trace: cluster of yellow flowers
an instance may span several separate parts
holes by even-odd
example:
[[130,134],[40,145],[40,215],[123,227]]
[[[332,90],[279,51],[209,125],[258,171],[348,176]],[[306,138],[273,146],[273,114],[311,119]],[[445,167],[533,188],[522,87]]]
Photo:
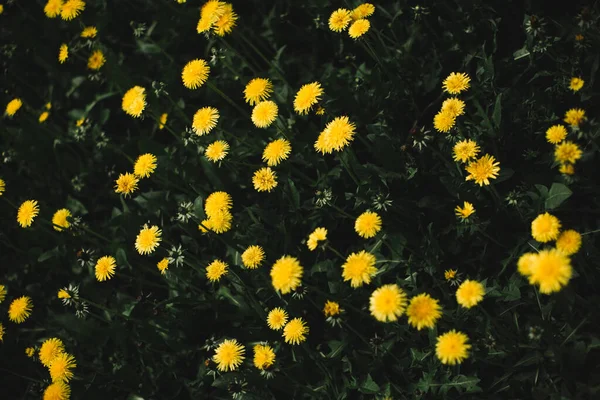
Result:
[[540,250],[536,253],[526,253],[521,256],[517,264],[518,271],[524,276],[528,278],[530,284],[539,286],[540,293],[548,294],[559,291],[566,285],[572,276],[572,267],[569,257],[579,251],[582,243],[582,235],[574,230],[560,231],[562,225],[558,218],[546,212],[537,216],[531,223],[531,233],[533,238],[540,243],[547,243],[555,241],[555,247]]
[[236,24],[238,17],[230,3],[217,0],[208,0],[202,7],[200,13],[200,18],[197,25],[197,33],[207,33],[212,31],[219,36],[224,36],[232,31]]
[[[456,118],[464,114],[465,105],[464,101],[456,97],[452,97],[443,101],[441,109],[434,117],[434,128],[440,132],[447,133],[455,126]],[[470,77],[464,73],[458,73],[452,72],[443,82],[443,87],[445,92],[454,95],[458,94],[469,89],[470,85]]]
[[[554,156],[555,160],[560,166],[560,172],[566,175],[573,175],[575,172],[574,164],[581,158],[582,152],[577,144],[569,140],[565,140],[568,134],[567,130],[563,124],[556,124],[547,129],[546,134],[546,138],[548,142],[555,145]],[[580,125],[585,121],[586,118],[584,109],[574,108],[568,110],[565,114],[564,121],[574,130],[578,130]]]
[[73,370],[77,365],[74,356],[66,352],[63,342],[57,338],[51,338],[44,341],[41,346],[38,354],[40,363],[44,366],[48,368],[52,382],[44,391],[44,399],[68,399],[70,396],[70,388],[68,384],[74,375]]
[[220,234],[226,232],[231,229],[233,217],[231,213],[231,209],[233,206],[233,202],[231,196],[227,193],[222,191],[218,191],[212,193],[206,198],[204,208],[207,219],[203,220],[198,227],[201,231],[205,233],[209,230],[215,233]]
[[368,3],[363,3],[354,9],[350,10],[344,8],[340,8],[332,12],[329,19],[329,29],[335,32],[342,32],[348,28],[348,35],[355,40],[364,35],[370,28],[370,23],[367,17],[371,16],[375,11],[375,5]]
[[61,18],[66,21],[70,21],[78,17],[85,8],[86,4],[83,0],[68,0],[63,2],[63,0],[48,0],[44,8],[45,15],[49,18],[54,18],[60,15]]
[[137,190],[140,179],[147,178],[154,172],[157,167],[157,158],[153,154],[147,153],[139,156],[134,164],[133,173],[128,172],[124,174],[120,174],[115,183],[115,192],[127,196],[131,195],[136,190]]

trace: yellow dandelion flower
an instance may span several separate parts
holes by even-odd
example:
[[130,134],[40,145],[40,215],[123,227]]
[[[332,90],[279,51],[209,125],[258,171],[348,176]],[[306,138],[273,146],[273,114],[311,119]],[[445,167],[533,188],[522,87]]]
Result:
[[213,25],[213,30],[217,35],[222,37],[231,32],[235,26],[238,18],[238,15],[234,12],[231,4],[227,3],[223,6],[225,12],[217,20]]
[[70,387],[63,381],[58,381],[49,385],[44,391],[43,400],[70,400],[71,391]]
[[466,178],[466,180],[474,180],[476,184],[481,185],[490,185],[489,179],[495,179],[500,171],[499,162],[497,162],[493,156],[486,154],[480,158],[475,161],[471,161],[466,168],[466,170],[469,174]]
[[56,338],[51,338],[44,341],[41,346],[39,352],[39,359],[43,366],[49,367],[52,362],[57,356],[65,351],[65,348],[63,343],[60,339]]
[[72,297],[67,290],[63,288],[64,289],[59,289],[59,291],[57,293],[57,298],[67,300],[72,298]]
[[41,113],[38,119],[39,123],[43,123],[44,122],[48,119],[49,115],[50,115],[48,111],[45,111]]
[[375,7],[373,4],[369,3],[364,3],[352,10],[352,14],[351,16],[353,20],[356,20],[366,18],[372,15],[375,11]]
[[549,242],[557,239],[560,231],[561,225],[560,220],[556,217],[546,212],[546,213],[538,215],[531,223],[531,233],[533,238],[537,241],[543,243]]
[[286,160],[291,152],[291,145],[289,141],[285,139],[280,138],[272,141],[268,143],[263,152],[262,159],[269,166],[275,166],[279,165],[281,161]]
[[261,371],[267,369],[273,365],[276,358],[275,353],[272,347],[268,345],[258,344],[253,347],[254,352],[254,356],[253,361],[255,367]]
[[61,12],[61,18],[68,21],[73,19],[77,17],[85,9],[86,3],[81,0],[68,0],[62,5]]
[[169,265],[169,261],[167,258],[163,258],[162,260],[157,263],[157,267],[161,274],[164,275],[165,275],[168,269]]
[[26,296],[21,296],[11,302],[8,312],[9,320],[18,324],[23,323],[31,314],[33,307],[33,303],[30,297]]
[[586,119],[585,112],[583,109],[573,108],[575,109],[570,109],[565,113],[564,122],[565,122],[570,125],[574,126],[578,126]]
[[25,228],[31,226],[35,217],[39,214],[39,209],[37,200],[27,200],[22,203],[19,208],[17,214],[17,221],[21,227]]
[[485,293],[485,288],[480,282],[472,280],[467,279],[457,288],[456,295],[457,301],[462,307],[466,308],[470,308],[476,305],[483,300]]
[[[2,342],[4,337],[5,331],[5,329],[2,323],[0,323],[0,342]],[[1,8],[0,10],[1,11]],[[0,13],[1,15],[1,12]]]
[[220,117],[219,112],[216,108],[212,107],[203,107],[195,113],[193,118],[192,127],[195,133],[200,136],[204,135],[210,132],[216,125]]
[[253,176],[252,180],[255,190],[260,192],[265,191],[271,192],[277,185],[277,177],[274,171],[269,167],[263,167],[255,172]]
[[168,115],[167,113],[163,113],[160,117],[159,120],[158,129],[161,130],[166,126]]
[[245,347],[239,343],[238,343],[236,339],[226,339],[216,348],[214,356],[212,358],[217,365],[217,369],[224,372],[236,370],[242,363],[244,359]]
[[126,196],[131,194],[137,189],[137,185],[139,180],[134,174],[128,173],[120,174],[115,183],[115,192],[122,194]]
[[444,364],[453,365],[462,363],[464,359],[468,358],[471,345],[467,343],[469,339],[464,333],[453,330],[438,336],[436,344],[436,354],[439,360]]
[[4,285],[0,285],[0,303],[2,303],[5,299],[7,292],[6,287]]
[[72,379],[74,375],[72,371],[76,366],[76,362],[74,357],[70,354],[64,352],[59,354],[53,359],[48,368],[51,376],[52,382],[67,382]]
[[441,309],[438,300],[434,299],[428,294],[423,293],[411,298],[408,306],[406,312],[409,324],[419,330],[426,328],[433,328],[438,320],[441,316]]
[[217,259],[212,262],[206,267],[206,278],[211,282],[216,282],[220,280],[222,276],[226,275],[228,268],[228,264],[220,260]]
[[4,180],[2,179],[0,179],[0,196],[2,196],[5,191],[5,189],[6,185]]
[[245,101],[250,105],[253,106],[256,104],[269,98],[273,90],[273,86],[270,80],[265,78],[254,78],[247,84],[244,90]]
[[28,358],[33,358],[35,354],[35,348],[33,347],[27,347],[25,350],[25,352]]
[[358,235],[364,238],[371,238],[375,236],[381,229],[382,222],[381,218],[377,213],[370,211],[366,211],[357,218],[355,222],[354,228]]
[[267,323],[270,329],[275,330],[281,330],[286,324],[288,320],[288,313],[283,309],[278,307],[273,309],[269,312],[267,318]]
[[355,40],[364,35],[370,28],[370,22],[366,19],[358,19],[351,24],[348,30],[349,36],[353,39]]
[[577,253],[581,247],[582,241],[582,236],[577,231],[573,230],[567,230],[562,232],[556,241],[556,248],[560,251],[566,255],[571,255]]
[[444,91],[450,94],[458,94],[470,88],[470,78],[467,74],[463,73],[458,73],[452,72],[443,82],[443,87]]
[[54,18],[60,15],[62,7],[63,7],[63,1],[61,0],[48,0],[44,8],[44,12],[47,17],[50,18]]
[[5,114],[10,117],[14,116],[18,110],[22,107],[22,103],[21,99],[17,98],[15,98],[8,103],[5,110]]
[[567,131],[565,127],[562,125],[558,124],[551,127],[546,131],[546,138],[549,143],[553,144],[557,144],[561,142],[565,139],[567,135]]
[[576,172],[575,171],[574,165],[570,164],[561,164],[559,170],[560,173],[567,175],[572,175]]
[[153,253],[159,245],[161,241],[161,236],[162,232],[157,226],[153,226],[149,227],[145,224],[139,233],[136,238],[135,247],[139,254],[144,255]]
[[76,125],[77,127],[81,127],[84,123],[88,121],[86,118],[81,118],[76,121]]
[[537,255],[536,253],[524,253],[519,259],[517,263],[517,268],[519,273],[524,276],[530,276],[532,267],[536,261]]
[[306,336],[309,332],[309,329],[305,321],[301,318],[294,318],[288,322],[285,326],[283,330],[283,336],[286,343],[296,345],[306,341]]
[[233,217],[229,211],[224,211],[226,212],[219,213],[210,217],[211,221],[211,230],[216,233],[219,234],[229,231],[231,229]]
[[210,161],[215,162],[220,161],[224,159],[228,153],[229,145],[226,141],[218,140],[208,145],[205,151],[205,157]]
[[147,154],[140,155],[137,159],[134,164],[134,175],[139,178],[146,178],[150,176],[155,170],[157,166],[157,160],[156,156],[150,153],[145,153]]
[[101,282],[111,279],[115,275],[116,261],[113,256],[104,256],[99,258],[95,266],[95,276],[98,281]]
[[576,92],[580,90],[583,86],[584,84],[584,80],[579,77],[572,77],[570,81],[569,88],[571,90],[574,92]]
[[46,103],[44,107],[45,107],[46,110],[51,110],[52,106],[53,105],[49,102],[47,103]]
[[569,257],[561,251],[556,249],[541,250],[537,255],[531,267],[531,272],[529,276],[529,283],[539,285],[539,289],[541,293],[548,294],[555,292],[560,291],[562,287],[566,285],[572,276],[572,269]]
[[83,29],[80,35],[83,38],[95,38],[97,35],[97,28],[94,26],[88,26]]
[[372,316],[374,316],[378,321],[385,322],[392,322],[397,320],[405,312],[407,301],[405,292],[396,284],[387,284],[376,289],[371,295],[369,307]]
[[64,229],[68,229],[71,225],[68,219],[72,216],[70,210],[64,208],[56,211],[52,218],[52,222],[54,230],[58,231],[62,231]]
[[302,86],[298,91],[295,96],[294,101],[294,109],[298,114],[303,115],[307,114],[315,104],[317,104],[323,94],[323,90],[319,82],[312,82]]
[[146,106],[146,101],[145,88],[138,86],[134,86],[125,93],[122,100],[122,109],[129,115],[135,117],[140,117]]
[[329,29],[335,32],[340,32],[346,29],[352,20],[350,11],[344,8],[340,8],[332,12],[328,21]]
[[206,198],[204,208],[206,215],[210,217],[216,215],[225,211],[229,211],[233,206],[232,197],[227,193],[222,191],[218,191],[212,193]]
[[184,67],[182,71],[182,78],[183,84],[186,88],[191,89],[196,89],[202,86],[207,80],[210,72],[210,68],[206,61],[202,59],[195,59],[188,62]]
[[276,291],[286,294],[294,290],[301,285],[301,279],[303,275],[303,268],[295,257],[285,255],[278,259],[274,264],[270,272],[270,275],[272,279],[272,284]]
[[447,99],[442,103],[441,111],[449,114],[453,116],[453,117],[457,117],[463,115],[465,111],[464,110],[465,106],[465,102],[455,97],[451,98]]
[[456,122],[456,118],[451,112],[444,110],[439,111],[434,117],[434,128],[438,131],[445,133],[448,133],[454,126]]
[[314,251],[317,247],[319,242],[321,241],[325,241],[327,238],[327,229],[323,227],[317,227],[309,236],[307,242],[307,246],[310,251]]
[[209,0],[202,6],[200,19],[197,26],[197,32],[201,33],[209,31],[213,26],[225,12],[225,7],[226,3],[221,1],[215,0]]
[[96,50],[89,56],[87,67],[92,70],[99,70],[105,63],[106,59],[102,51],[100,50]]
[[444,274],[445,279],[448,281],[455,279],[457,275],[457,270],[451,269],[447,270],[446,270]]
[[69,55],[68,48],[67,44],[62,43],[59,49],[59,52],[58,59],[61,64],[65,62],[68,58]]
[[471,215],[475,213],[475,209],[473,205],[470,202],[464,201],[462,207],[458,206],[456,206],[455,211],[455,215],[459,218],[460,218],[464,221],[468,219]]
[[263,128],[267,128],[276,120],[278,111],[278,107],[276,103],[270,100],[266,100],[258,103],[253,109],[251,117],[252,121],[256,127]]
[[371,282],[371,278],[376,274],[377,270],[375,266],[376,259],[374,255],[363,250],[357,253],[353,253],[348,256],[345,262],[342,266],[342,276],[345,281],[350,281],[351,287],[356,288]]
[[578,145],[570,141],[565,141],[555,146],[555,161],[564,164],[568,163],[572,164],[582,157],[582,152]]
[[244,266],[249,269],[254,269],[258,268],[265,259],[265,255],[264,251],[262,247],[257,245],[248,246],[241,256],[241,259]]
[[327,300],[324,306],[323,312],[326,318],[327,317],[333,317],[338,315],[342,312],[341,311],[339,303],[333,301]]
[[351,142],[352,142],[355,134],[355,124],[351,122],[347,116],[340,116],[342,117],[337,117],[328,123],[322,133],[323,137],[322,139],[323,143],[324,151],[320,151],[323,153],[331,153],[333,150],[340,151]]

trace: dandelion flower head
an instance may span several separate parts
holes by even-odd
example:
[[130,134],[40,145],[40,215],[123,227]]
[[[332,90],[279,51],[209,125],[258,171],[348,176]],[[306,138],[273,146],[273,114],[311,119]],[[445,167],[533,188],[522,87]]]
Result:
[[31,226],[35,217],[39,214],[39,208],[37,200],[27,200],[22,203],[19,208],[17,214],[17,221],[21,227],[25,228]]
[[206,275],[207,279],[211,282],[216,282],[220,280],[222,276],[226,275],[228,268],[228,264],[222,261],[217,259],[210,263],[206,268]]
[[111,279],[115,275],[116,261],[113,256],[103,256],[97,260],[95,267],[95,276],[98,281],[101,282]]
[[569,109],[565,114],[564,121],[565,122],[570,125],[575,126],[579,126],[586,118],[584,109],[574,108],[573,109]]
[[456,206],[455,211],[455,215],[463,221],[468,219],[471,215],[475,213],[475,209],[473,205],[469,202],[465,201],[464,200],[462,208],[461,206]]
[[478,155],[480,149],[477,143],[470,139],[467,139],[457,142],[453,148],[453,157],[454,161],[465,163],[474,158]]
[[68,0],[62,5],[61,12],[61,18],[64,20],[69,21],[79,16],[81,12],[85,9],[86,3],[81,0]]
[[44,12],[47,17],[50,18],[54,18],[60,15],[62,7],[63,7],[63,1],[61,0],[48,0],[44,8]]
[[332,12],[329,19],[328,24],[330,30],[336,32],[340,32],[346,29],[352,20],[350,11],[344,8],[340,8]]
[[283,328],[286,324],[288,320],[288,313],[283,309],[278,307],[273,309],[269,312],[267,318],[267,324],[271,330],[279,330]]
[[283,330],[283,336],[286,343],[296,345],[306,341],[306,336],[310,330],[302,318],[294,318],[288,322],[285,326]]
[[367,211],[363,213],[356,219],[354,228],[358,235],[364,238],[371,238],[375,236],[381,229],[382,223],[381,217],[376,213],[371,211]]
[[216,108],[212,107],[203,107],[195,113],[193,118],[192,127],[195,133],[200,136],[204,135],[210,132],[216,125],[220,117],[219,112]]
[[458,304],[465,308],[470,308],[476,305],[483,300],[485,293],[485,289],[483,285],[479,282],[472,280],[467,279],[459,286],[456,292],[456,296]]
[[371,278],[376,274],[377,270],[375,266],[376,259],[374,255],[363,250],[357,253],[353,253],[348,256],[342,267],[342,276],[345,281],[350,281],[351,287],[356,288],[365,284],[369,284],[371,282]]
[[570,141],[565,141],[555,146],[555,160],[560,163],[568,163],[572,164],[581,158],[582,154],[581,150],[577,144]]
[[258,344],[253,347],[254,352],[254,356],[253,361],[255,367],[260,370],[264,370],[269,368],[274,364],[276,356],[274,351],[272,347],[268,345]]
[[529,278],[529,283],[539,285],[540,293],[549,294],[560,291],[568,282],[572,276],[572,269],[569,257],[561,251],[556,249],[540,250],[531,266]]
[[207,80],[210,72],[210,68],[206,61],[202,59],[195,59],[188,62],[184,67],[181,74],[183,83],[184,86],[189,89],[196,89],[202,86]]
[[71,225],[68,220],[72,215],[70,210],[64,208],[56,211],[52,218],[52,222],[54,230],[58,231],[62,231],[64,229],[68,229]]
[[439,360],[444,364],[453,365],[462,363],[469,355],[468,350],[472,347],[468,342],[468,337],[464,333],[453,330],[438,336],[436,344],[436,354]]
[[71,392],[70,387],[65,382],[61,381],[57,381],[49,385],[44,391],[43,400],[69,400]]
[[312,82],[302,86],[298,91],[295,96],[294,101],[294,109],[298,114],[303,115],[307,114],[315,104],[317,104],[323,94],[323,90],[319,82]]
[[51,363],[57,356],[65,351],[64,344],[60,339],[56,338],[51,338],[44,341],[41,346],[39,352],[39,359],[43,366],[48,367]]
[[556,217],[546,212],[546,213],[538,215],[531,223],[531,232],[532,236],[535,240],[539,242],[544,243],[557,239],[560,231],[561,225],[560,220]]
[[205,156],[209,161],[214,162],[220,161],[224,159],[228,153],[229,145],[226,141],[218,140],[208,145],[205,151]]
[[101,50],[96,50],[89,56],[87,67],[92,70],[98,70],[105,64],[106,60],[105,56]]
[[133,174],[129,173],[120,174],[115,183],[115,192],[126,196],[131,194],[137,189],[137,185],[139,181],[137,177]]
[[252,180],[255,190],[261,192],[265,191],[270,192],[278,185],[277,177],[274,171],[269,167],[263,167],[255,172],[253,176]]
[[584,80],[579,77],[572,77],[570,80],[569,89],[575,92],[579,91],[583,86],[584,84]]
[[438,301],[427,294],[419,294],[411,299],[406,310],[409,324],[419,330],[426,328],[433,328],[438,319],[441,317],[441,308]]
[[479,186],[486,185],[490,185],[489,179],[496,179],[500,170],[499,164],[494,157],[488,154],[486,154],[475,161],[471,161],[466,168],[466,170],[469,174],[466,178],[466,180],[474,180]]
[[469,89],[470,85],[470,77],[464,73],[460,73],[452,72],[443,82],[443,87],[444,91],[450,94],[458,94]]
[[146,101],[145,88],[138,86],[134,86],[125,93],[122,100],[122,109],[129,115],[135,117],[140,117],[142,113],[146,106]]
[[272,280],[272,284],[276,291],[286,294],[297,288],[301,283],[301,279],[303,275],[303,268],[295,257],[285,255],[277,260],[272,267],[270,274]]
[[157,165],[157,157],[150,153],[145,153],[147,154],[140,155],[137,159],[134,165],[134,175],[139,178],[146,178],[150,176],[155,170]]
[[69,55],[68,48],[67,44],[62,43],[59,49],[59,52],[58,59],[61,64],[65,62],[68,58]]
[[562,232],[556,241],[556,248],[564,254],[567,255],[571,255],[577,253],[581,247],[582,241],[582,236],[577,231],[573,230],[567,230]]
[[370,24],[369,20],[365,19],[358,19],[353,22],[350,26],[348,30],[349,36],[353,39],[357,39],[364,35],[370,28]]
[[226,339],[216,348],[215,353],[212,359],[217,365],[217,369],[220,371],[234,371],[241,365],[244,359],[245,347],[234,339]]
[[21,108],[22,104],[23,104],[21,99],[17,98],[15,98],[8,103],[5,110],[5,114],[10,117],[14,116],[19,109]]
[[387,284],[376,289],[372,294],[370,298],[369,307],[371,315],[375,317],[378,321],[385,322],[392,322],[397,320],[404,313],[407,303],[406,293],[396,284]]
[[161,237],[162,231],[156,226],[150,226],[144,225],[144,226],[139,233],[136,238],[135,247],[139,254],[144,255],[153,253],[159,245],[161,241]]
[[454,126],[456,121],[456,117],[450,112],[443,109],[437,113],[434,118],[434,128],[438,131],[445,133],[448,133]]
[[257,245],[251,245],[242,253],[241,258],[243,264],[246,268],[251,269],[255,269],[259,267],[265,259],[265,255],[264,251],[262,247]]
[[74,357],[70,354],[63,352],[55,357],[50,364],[48,368],[51,376],[52,382],[56,382],[61,381],[65,383],[72,379],[74,375],[72,369],[76,368],[76,362]]
[[22,296],[15,299],[10,304],[8,312],[9,320],[18,324],[23,323],[31,314],[33,307],[33,303],[30,297],[26,296]]
[[262,159],[269,166],[275,166],[279,165],[281,161],[286,160],[291,152],[291,145],[289,141],[285,139],[279,138],[281,139],[276,139],[267,144],[263,152]]
[[265,78],[254,78],[247,84],[244,90],[245,101],[250,105],[253,106],[262,101],[267,100],[270,96],[273,90],[273,86],[270,80]]
[[278,111],[278,107],[276,103],[270,100],[265,100],[258,103],[253,109],[251,117],[252,121],[256,127],[263,128],[267,128],[274,122],[277,117]]

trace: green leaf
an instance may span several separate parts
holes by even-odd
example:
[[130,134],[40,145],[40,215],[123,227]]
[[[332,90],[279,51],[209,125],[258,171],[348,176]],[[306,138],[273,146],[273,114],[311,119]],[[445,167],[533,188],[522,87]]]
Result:
[[549,191],[548,196],[545,201],[545,208],[551,210],[556,208],[559,206],[572,195],[572,191],[565,185],[560,183],[553,183]]
[[379,386],[372,378],[369,373],[366,379],[359,388],[359,390],[363,393],[371,394],[375,394],[379,392]]

